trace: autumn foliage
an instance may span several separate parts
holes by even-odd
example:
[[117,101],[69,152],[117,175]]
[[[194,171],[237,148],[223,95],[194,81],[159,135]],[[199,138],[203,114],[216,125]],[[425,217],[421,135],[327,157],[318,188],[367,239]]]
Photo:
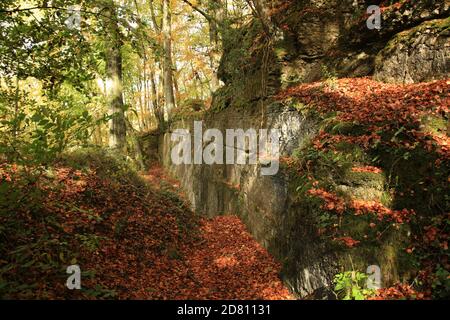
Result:
[[[450,150],[449,146],[448,123],[450,100],[450,83],[449,79],[424,83],[404,85],[380,83],[370,78],[347,79],[302,84],[289,88],[277,95],[277,99],[286,104],[295,106],[299,111],[312,113],[325,123],[317,134],[313,136],[310,146],[302,150],[298,159],[283,160],[285,164],[299,175],[307,178],[304,183],[307,188],[300,187],[308,198],[318,200],[324,219],[317,233],[351,250],[364,246],[380,244],[388,229],[399,234],[401,230],[409,230],[411,237],[401,246],[410,270],[421,283],[414,286],[402,284],[378,291],[375,299],[416,299],[447,296],[449,287],[448,236],[448,201],[445,196],[448,191]],[[369,180],[384,181],[384,203],[372,194],[365,200],[339,191],[333,178],[338,179],[343,176],[351,176]],[[364,225],[364,231],[353,234],[343,227],[353,224]],[[364,157],[352,155],[364,153]]]
[[406,85],[387,84],[374,81],[368,78],[339,79],[336,87],[331,88],[320,83],[305,84],[290,88],[278,95],[278,99],[295,98],[307,105],[313,105],[318,111],[323,113],[333,111],[338,112],[337,120],[345,122],[356,122],[363,125],[367,125],[367,130],[371,134],[352,137],[339,136],[329,137],[324,133],[318,140],[329,138],[333,139],[330,143],[346,139],[351,142],[365,146],[379,138],[377,132],[393,130],[399,130],[403,125],[406,129],[407,139],[401,143],[406,147],[413,147],[415,141],[421,141],[428,150],[435,149],[446,159],[450,158],[449,139],[447,135],[420,131],[423,117],[435,115],[437,116],[448,115],[450,104],[450,81],[444,80],[425,83]]
[[[8,241],[1,246],[0,266],[7,271],[0,274],[4,288],[0,291],[3,298],[94,299],[284,299],[292,298],[278,277],[280,265],[252,238],[241,221],[235,216],[218,217],[214,219],[199,218],[192,213],[185,202],[175,192],[179,183],[166,175],[160,167],[151,168],[142,179],[129,172],[125,175],[118,175],[123,169],[114,165],[116,172],[104,169],[112,165],[103,162],[100,167],[93,162],[88,168],[76,169],[62,164],[55,168],[53,173],[42,173],[40,188],[44,189],[46,196],[40,209],[43,215],[22,209],[13,216],[2,215],[1,225],[11,225],[14,219],[20,218],[31,233],[27,237],[7,233]],[[65,285],[65,267],[72,264],[79,264],[83,273],[81,291],[69,291]],[[19,169],[15,166],[1,165],[0,183],[19,186]],[[22,254],[11,254],[21,248],[26,251]],[[24,255],[25,262],[17,261]]]

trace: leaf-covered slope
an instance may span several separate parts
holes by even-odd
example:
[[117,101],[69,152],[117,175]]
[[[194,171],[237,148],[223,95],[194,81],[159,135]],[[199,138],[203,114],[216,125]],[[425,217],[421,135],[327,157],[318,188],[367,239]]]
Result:
[[[7,299],[13,298],[42,299],[94,299],[101,298],[136,299],[280,299],[291,297],[278,278],[279,266],[260,245],[255,242],[237,217],[222,217],[210,220],[201,219],[190,211],[185,203],[174,191],[177,187],[177,182],[169,178],[158,168],[154,168],[142,179],[123,161],[107,154],[90,151],[67,155],[64,161],[30,180],[23,170],[30,169],[2,163],[0,170],[0,227],[0,297]],[[71,291],[66,288],[66,267],[77,263],[82,269],[82,291]]]

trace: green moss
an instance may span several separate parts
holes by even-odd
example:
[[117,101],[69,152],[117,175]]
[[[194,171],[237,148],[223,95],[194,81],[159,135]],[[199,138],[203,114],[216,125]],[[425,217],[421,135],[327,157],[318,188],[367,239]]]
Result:
[[440,117],[428,115],[422,118],[422,123],[424,127],[421,131],[427,132],[431,132],[437,134],[447,133],[448,124],[448,120],[447,120],[442,117]]
[[280,60],[284,60],[287,55],[288,55],[288,51],[283,47],[276,47],[274,51],[276,57]]
[[447,17],[449,18],[433,20],[429,22],[431,28],[438,29],[440,33],[445,31],[449,31],[450,29],[450,17]]
[[392,207],[393,202],[393,198],[392,194],[388,191],[383,191],[380,198],[380,202],[387,207]]
[[349,122],[344,122],[335,120],[327,124],[325,128],[324,129],[325,131],[331,134],[338,134],[355,136],[363,134],[366,132],[366,129],[361,125],[357,123]]
[[364,186],[368,188],[373,188],[379,190],[383,190],[385,183],[385,179],[384,175],[379,173],[365,172],[353,172],[352,170],[348,170],[344,175],[340,181],[340,182],[350,186]]
[[354,144],[344,141],[342,141],[335,144],[335,147],[337,151],[344,155],[344,157],[347,161],[348,162],[356,163],[360,162],[362,163],[366,162],[370,162],[370,157],[368,157],[367,153],[360,147]]
[[388,48],[395,45],[399,43],[410,43],[416,39],[417,33],[421,33],[425,30],[430,29],[437,33],[440,33],[450,28],[450,17],[445,19],[439,19],[435,20],[427,21],[414,28],[401,32],[394,37],[387,45]]
[[[382,285],[387,286],[392,285],[400,280],[401,275],[405,269],[411,269],[410,261],[404,259],[402,252],[404,251],[404,240],[406,237],[406,230],[387,230],[383,236],[382,241],[362,241],[357,247],[347,250],[347,252],[339,255],[339,263],[342,271],[351,270],[359,271],[365,273],[369,265],[379,265],[382,275]],[[352,225],[351,233],[355,238],[360,239],[364,236],[364,234],[370,232],[369,228],[362,222],[355,222]]]
[[395,190],[393,197],[392,205],[394,209],[402,209],[404,208],[413,209],[422,216],[433,215],[440,214],[449,210],[450,206],[449,200],[446,196],[448,193],[448,166],[444,165],[439,166],[435,166],[435,162],[438,158],[437,154],[428,152],[420,145],[412,150],[400,148],[394,148],[390,150],[380,149],[374,151],[379,157],[379,163],[386,174],[387,183],[389,188]]

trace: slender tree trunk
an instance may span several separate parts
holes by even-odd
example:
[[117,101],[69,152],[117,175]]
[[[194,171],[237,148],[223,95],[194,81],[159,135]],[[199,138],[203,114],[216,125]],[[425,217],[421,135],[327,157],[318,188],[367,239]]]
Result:
[[150,79],[149,81],[150,74],[147,74],[147,79],[145,84],[146,90],[146,102],[147,122],[147,130],[149,130],[152,126],[152,119],[153,121],[152,114],[152,100],[150,84]]
[[162,109],[161,111],[161,105],[159,104],[158,97],[157,87],[155,79],[155,75],[152,69],[150,72],[150,80],[152,95],[152,99],[155,117],[157,121],[157,125],[158,129],[163,129],[164,121],[164,113]]
[[105,9],[105,14],[107,18],[106,25],[108,26],[106,56],[107,94],[109,106],[109,115],[112,117],[109,122],[109,146],[122,152],[126,152],[126,124],[124,110],[122,79],[122,57],[121,52],[122,42],[119,28],[117,24],[116,13],[114,5]]
[[[146,101],[145,100],[145,82],[143,85],[143,81],[141,75],[139,75],[137,87],[137,91],[135,94],[137,97],[139,101],[139,110],[140,118],[139,116],[137,120],[138,120],[139,130],[141,131],[145,130],[146,126],[145,117],[145,112],[144,110]],[[144,96],[143,94],[144,91]]]
[[102,132],[101,126],[100,125],[96,125],[94,129],[94,143],[99,146],[103,145]]
[[178,81],[176,73],[177,73],[176,69],[174,68],[172,69],[175,69],[172,73],[173,88],[174,86],[176,100],[179,99],[180,93],[179,88]]
[[164,61],[163,65],[164,81],[164,96],[165,100],[164,117],[166,121],[169,120],[169,116],[171,111],[175,106],[175,101],[173,85],[172,55],[171,28],[171,15],[170,0],[163,0],[163,27],[162,27],[164,43]]
[[19,103],[20,83],[19,76],[17,73],[16,78],[15,98],[14,115],[14,122],[13,133],[13,137],[16,138],[19,130],[20,129],[20,125],[18,120],[19,108]]
[[[143,71],[140,75],[139,83],[140,89],[140,99],[142,127],[143,130],[148,130],[150,126],[151,122],[150,114],[149,109],[149,100],[147,78],[147,62],[148,62],[146,46],[144,42],[145,34],[142,34],[141,42],[142,56],[141,56],[143,64]],[[142,23],[141,19],[141,15],[139,5],[137,0],[134,0],[134,4],[137,12],[138,17],[137,17],[140,24]],[[150,4],[151,8],[153,9],[153,4],[151,1]],[[143,79],[140,77],[143,76]]]
[[224,8],[224,4],[221,0],[217,0],[217,1],[211,4],[211,14],[213,19],[208,20],[209,24],[209,30],[210,50],[209,55],[210,61],[210,65],[212,70],[211,85],[211,92],[215,91],[219,88],[220,84],[218,76],[218,69],[220,62],[221,43],[219,30],[220,26],[217,24],[223,22],[226,8]]
[[149,108],[149,102],[148,85],[147,64],[147,55],[145,52],[145,47],[144,50],[144,63],[143,68],[144,66],[143,75],[143,82],[144,80],[143,86],[144,92],[143,111],[144,115],[146,112],[145,118],[143,118],[143,122],[145,130],[148,130],[150,125],[151,120],[150,117],[150,113],[148,112]]
[[[154,114],[157,122],[157,129],[163,129],[164,125],[164,112],[162,103],[160,103],[160,93],[159,88],[156,83],[155,77],[157,76],[155,73],[157,68],[161,68],[161,59],[156,55],[154,63],[150,69],[149,74],[151,90],[152,102]],[[152,22],[155,30],[159,33],[161,33],[161,27],[158,23],[155,12],[154,8],[154,4],[153,0],[149,0],[150,12]],[[163,84],[163,77],[159,77],[159,84]]]

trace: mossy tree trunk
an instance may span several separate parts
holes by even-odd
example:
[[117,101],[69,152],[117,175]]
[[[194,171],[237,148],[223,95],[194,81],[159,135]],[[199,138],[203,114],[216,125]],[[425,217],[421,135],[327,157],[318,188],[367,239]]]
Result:
[[173,76],[172,53],[171,24],[171,13],[170,0],[163,0],[163,21],[162,28],[164,43],[164,57],[163,61],[164,85],[163,83],[164,88],[165,108],[164,113],[165,121],[169,120],[169,116],[171,111],[175,106],[175,100],[173,84]]
[[109,114],[111,118],[109,121],[109,147],[124,152],[126,151],[126,124],[123,98],[122,75],[122,55],[121,51],[122,45],[122,41],[117,19],[116,8],[112,2],[109,7],[105,8],[106,24],[107,28],[106,33],[106,74],[107,78],[106,83],[107,95],[109,106]]

